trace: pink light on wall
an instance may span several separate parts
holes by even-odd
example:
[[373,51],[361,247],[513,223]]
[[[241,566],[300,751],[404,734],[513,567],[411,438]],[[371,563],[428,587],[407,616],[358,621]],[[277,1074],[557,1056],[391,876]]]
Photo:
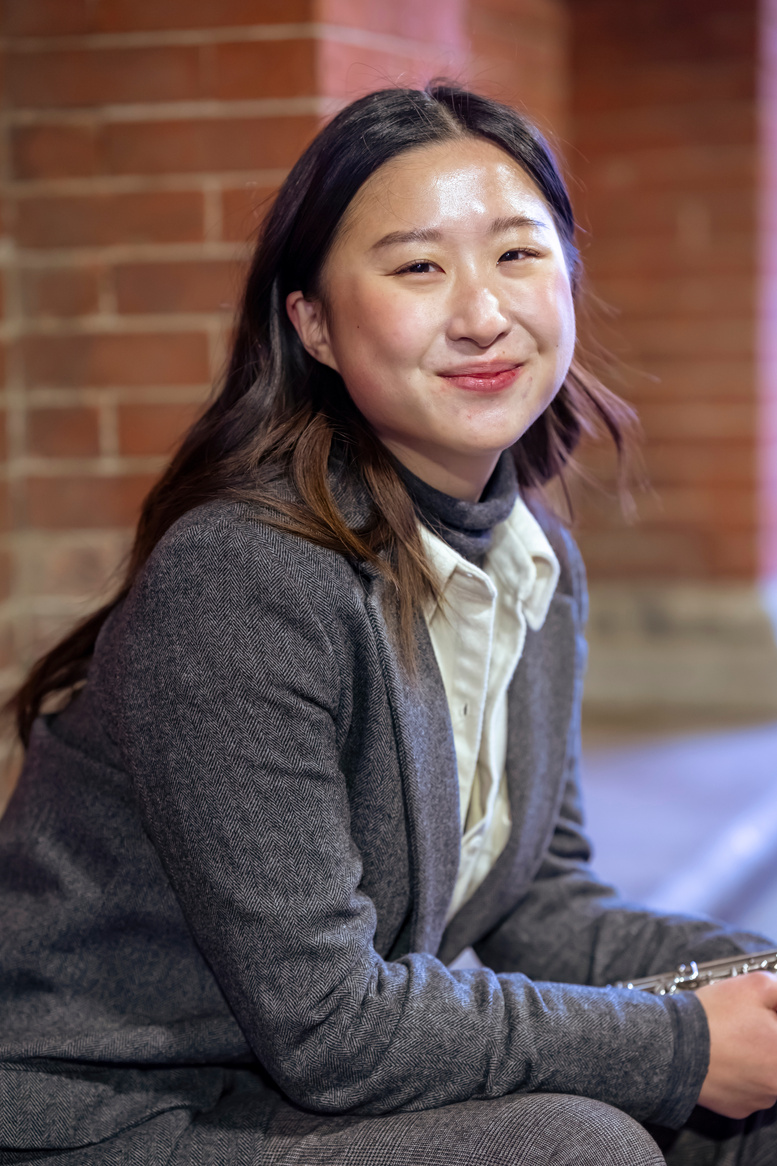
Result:
[[762,0],[761,17],[760,105],[761,121],[761,192],[760,196],[761,234],[759,253],[760,274],[759,363],[759,415],[758,452],[760,484],[760,569],[777,609],[777,0]]

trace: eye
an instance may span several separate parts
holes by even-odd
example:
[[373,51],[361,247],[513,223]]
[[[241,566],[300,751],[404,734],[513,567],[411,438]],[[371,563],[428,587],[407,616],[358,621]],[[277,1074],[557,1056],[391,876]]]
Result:
[[430,261],[416,261],[406,265],[398,270],[396,274],[426,274],[436,270],[440,270],[437,264]]
[[539,252],[530,248],[517,248],[505,252],[500,256],[499,263],[539,257]]

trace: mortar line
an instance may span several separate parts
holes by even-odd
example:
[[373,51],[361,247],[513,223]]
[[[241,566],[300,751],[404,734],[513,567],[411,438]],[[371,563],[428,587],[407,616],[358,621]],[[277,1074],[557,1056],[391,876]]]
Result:
[[[294,22],[260,25],[227,26],[204,29],[130,31],[122,33],[101,33],[67,34],[60,36],[0,37],[0,45],[6,52],[23,54],[84,49],[100,50],[196,46],[229,43],[244,43],[306,39],[334,40],[365,48],[376,48],[404,55],[439,48],[438,42],[404,37],[391,33],[382,33],[352,26],[323,22]],[[449,52],[464,52],[464,45],[458,42],[443,47]]]

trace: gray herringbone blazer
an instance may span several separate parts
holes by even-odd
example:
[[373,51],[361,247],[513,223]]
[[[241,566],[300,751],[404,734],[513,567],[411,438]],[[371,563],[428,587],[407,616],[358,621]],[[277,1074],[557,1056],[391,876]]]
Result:
[[[623,905],[589,870],[577,789],[578,726],[583,664],[584,581],[576,550],[566,533],[547,526],[564,571],[543,630],[530,633],[509,697],[508,773],[513,825],[510,841],[478,893],[443,927],[457,868],[460,838],[456,767],[445,694],[425,630],[419,623],[419,671],[412,681],[400,666],[385,622],[379,578],[336,555],[270,529],[245,505],[214,504],[189,513],[163,538],[134,590],[102,631],[85,691],[62,713],[39,720],[21,780],[0,828],[0,1148],[57,1148],[94,1143],[167,1112],[211,1110],[237,1067],[262,1075],[298,1106],[323,1113],[379,1114],[524,1091],[570,1093],[602,1099],[639,1118],[679,1125],[691,1110],[706,1068],[708,1032],[696,999],[668,1000],[593,985],[747,947],[749,942],[704,922],[662,918]],[[444,963],[472,943],[490,970],[449,973]]]

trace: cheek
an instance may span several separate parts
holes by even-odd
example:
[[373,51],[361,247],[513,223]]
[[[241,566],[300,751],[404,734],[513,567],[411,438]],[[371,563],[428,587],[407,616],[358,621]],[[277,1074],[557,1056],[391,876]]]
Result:
[[548,344],[558,350],[560,354],[569,352],[570,359],[575,340],[575,314],[570,285],[565,273],[557,272],[553,278],[548,280],[544,288],[540,308],[544,324],[544,331]]
[[432,305],[384,288],[354,284],[337,298],[332,310],[333,324],[331,334],[336,356],[343,366],[368,359],[387,365],[403,366],[412,363],[413,358],[424,352],[433,338],[435,326]]
[[517,315],[523,325],[532,335],[540,352],[546,356],[556,352],[561,355],[574,347],[575,331],[574,307],[569,282],[564,272],[554,271],[535,281],[531,287],[531,294],[522,299],[517,307]]

